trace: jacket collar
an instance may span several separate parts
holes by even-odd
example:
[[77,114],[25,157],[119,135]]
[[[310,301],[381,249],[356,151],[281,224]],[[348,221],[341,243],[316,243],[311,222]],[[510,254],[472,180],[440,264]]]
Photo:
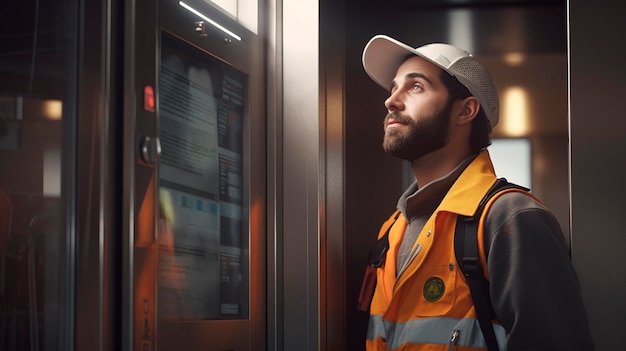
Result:
[[475,213],[480,201],[497,179],[489,153],[486,148],[470,163],[454,183],[436,211],[446,211],[455,213],[466,216],[471,216]]

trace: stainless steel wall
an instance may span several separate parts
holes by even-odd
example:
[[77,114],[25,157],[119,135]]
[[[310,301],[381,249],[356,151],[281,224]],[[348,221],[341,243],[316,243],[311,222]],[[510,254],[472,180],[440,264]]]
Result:
[[318,336],[319,286],[320,282],[319,199],[319,188],[322,175],[319,166],[320,153],[319,134],[319,116],[318,95],[319,49],[317,45],[319,29],[317,19],[318,1],[296,2],[285,1],[282,5],[283,74],[282,137],[284,147],[282,151],[283,170],[285,173],[283,185],[283,225],[283,268],[284,288],[283,311],[285,320],[284,329],[284,350],[317,350],[319,343]]
[[344,25],[345,21],[344,1],[314,1],[298,2],[271,0],[266,3],[269,12],[268,23],[268,193],[270,218],[268,222],[268,350],[345,350],[346,316],[346,288],[344,210],[345,85],[343,51],[345,43]]
[[624,228],[626,188],[622,180],[626,177],[626,115],[623,104],[626,87],[626,49],[623,44],[626,25],[623,14],[626,10],[626,3],[603,0],[591,2],[583,0],[569,0],[570,123],[571,147],[571,201],[573,260],[580,277],[597,351],[624,349],[622,325],[626,310],[626,254],[626,237]]
[[324,194],[324,180],[320,160],[323,149],[321,138],[324,129],[320,128],[319,87],[319,1],[294,2],[274,0],[267,2],[268,70],[268,198],[269,204],[268,254],[268,350],[320,350],[320,311],[324,308],[320,301],[321,280],[323,276],[319,268],[323,264],[321,240],[321,217],[324,213],[321,204]]

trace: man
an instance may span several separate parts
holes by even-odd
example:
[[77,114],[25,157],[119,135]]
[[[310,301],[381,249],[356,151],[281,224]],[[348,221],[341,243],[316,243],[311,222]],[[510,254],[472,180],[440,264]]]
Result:
[[[489,134],[498,121],[499,102],[496,89],[487,71],[468,53],[447,44],[429,44],[416,49],[386,36],[374,36],[363,50],[364,69],[375,82],[391,92],[385,103],[388,113],[384,120],[384,150],[392,155],[409,161],[416,180],[399,199],[397,207],[400,214],[391,218],[381,228],[379,239],[387,235],[388,244],[383,263],[376,271],[376,285],[370,305],[370,320],[366,345],[368,350],[488,350],[479,325],[468,285],[454,255],[454,232],[458,215],[473,216],[480,201],[497,179],[487,150]],[[579,282],[569,257],[567,244],[556,218],[533,196],[526,192],[510,191],[496,197],[485,210],[487,214],[478,226],[480,258],[489,281],[489,295],[496,318],[492,323],[500,350],[594,350],[581,295]]]

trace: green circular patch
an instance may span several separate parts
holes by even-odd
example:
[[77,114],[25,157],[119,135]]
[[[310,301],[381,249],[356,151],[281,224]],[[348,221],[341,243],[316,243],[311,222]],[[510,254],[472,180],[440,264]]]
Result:
[[441,278],[437,277],[430,277],[424,285],[423,294],[427,301],[434,302],[440,299],[443,295],[445,291],[445,286],[444,282]]

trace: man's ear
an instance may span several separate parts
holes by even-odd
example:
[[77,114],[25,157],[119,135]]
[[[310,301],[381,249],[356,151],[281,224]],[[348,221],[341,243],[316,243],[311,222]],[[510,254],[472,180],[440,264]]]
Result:
[[459,114],[457,116],[457,124],[464,124],[471,123],[478,113],[480,109],[480,104],[476,97],[471,96],[466,98],[459,101],[458,102],[461,106]]

